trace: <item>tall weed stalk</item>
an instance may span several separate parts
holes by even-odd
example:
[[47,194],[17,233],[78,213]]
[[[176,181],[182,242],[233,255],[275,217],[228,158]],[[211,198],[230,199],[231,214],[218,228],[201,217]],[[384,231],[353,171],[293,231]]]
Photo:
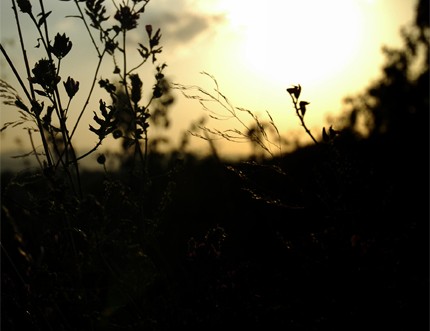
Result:
[[[166,64],[156,64],[158,55],[163,49],[159,44],[161,36],[160,29],[154,31],[151,25],[144,26],[147,36],[145,44],[139,42],[137,50],[141,57],[138,63],[130,63],[129,59],[128,33],[137,27],[140,16],[144,11],[150,0],[113,2],[113,13],[109,13],[104,0],[79,1],[73,0],[78,13],[68,18],[81,20],[97,54],[97,62],[85,102],[80,110],[76,112],[77,105],[73,101],[80,88],[80,83],[71,76],[61,82],[65,74],[60,75],[61,64],[69,59],[68,54],[74,45],[67,35],[59,32],[52,38],[48,22],[52,11],[45,9],[44,0],[39,0],[37,9],[33,7],[35,3],[28,0],[11,0],[14,15],[22,53],[22,60],[25,67],[25,76],[18,72],[17,65],[4,46],[0,43],[0,50],[25,95],[24,100],[9,82],[0,81],[0,94],[5,104],[16,106],[20,115],[20,120],[5,123],[1,130],[31,122],[35,123],[34,127],[28,128],[33,148],[32,154],[36,155],[46,176],[51,177],[61,170],[67,177],[71,188],[76,195],[82,196],[82,188],[78,161],[95,152],[110,134],[116,139],[123,138],[127,148],[134,147],[134,164],[139,164],[141,169],[145,170],[148,154],[148,135],[150,108],[153,101],[163,96],[164,73]],[[94,147],[78,156],[74,146],[76,140],[75,135],[84,115],[87,111],[97,84],[110,95],[110,101],[99,99],[99,109],[94,112],[94,124],[89,124],[89,130],[97,135],[98,140]],[[22,32],[21,15],[28,15],[38,34],[38,46],[43,48],[45,56],[35,63],[30,63],[27,53],[25,36]],[[152,95],[146,103],[142,99],[142,79],[137,70],[150,61],[156,66],[155,80]],[[117,77],[126,101],[119,104],[117,87],[107,79],[99,79],[101,65],[107,58],[111,58],[114,66],[113,73]],[[120,111],[128,114],[132,128],[125,134],[118,124],[118,115]],[[37,133],[42,144],[42,151],[35,148],[32,132]],[[75,122],[70,122],[68,115],[73,111],[79,114]]]

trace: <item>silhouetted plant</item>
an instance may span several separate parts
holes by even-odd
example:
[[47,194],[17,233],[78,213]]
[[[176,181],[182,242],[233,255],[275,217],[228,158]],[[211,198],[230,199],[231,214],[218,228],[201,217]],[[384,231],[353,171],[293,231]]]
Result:
[[[113,3],[115,12],[109,14],[104,0],[73,1],[79,14],[71,17],[79,19],[84,25],[96,51],[98,61],[88,91],[82,91],[80,82],[70,76],[62,81],[60,75],[61,63],[69,59],[73,43],[65,34],[57,33],[52,41],[48,32],[49,16],[53,12],[45,10],[43,0],[39,0],[40,13],[36,15],[34,3],[27,0],[11,0],[13,12],[15,16],[27,79],[21,76],[5,48],[0,44],[0,48],[27,100],[23,100],[12,84],[0,80],[0,94],[5,103],[18,108],[18,120],[3,124],[2,131],[10,127],[22,126],[28,132],[33,150],[25,155],[35,155],[43,173],[16,173],[2,187],[2,225],[12,237],[2,248],[2,253],[10,257],[4,274],[22,282],[20,286],[31,289],[31,295],[25,291],[21,297],[17,293],[12,310],[14,314],[27,309],[31,317],[20,321],[13,315],[8,325],[14,327],[20,324],[52,328],[62,327],[87,329],[89,325],[111,323],[116,319],[111,311],[116,303],[133,305],[135,321],[120,320],[123,325],[137,325],[142,317],[134,300],[167,272],[158,241],[161,214],[168,204],[172,188],[170,175],[175,171],[174,166],[169,171],[149,154],[148,131],[152,109],[158,120],[167,118],[167,109],[173,102],[164,73],[167,64],[157,64],[157,56],[162,52],[160,28],[154,32],[151,25],[145,25],[147,41],[137,44],[141,60],[134,67],[128,61],[127,37],[129,31],[136,28],[149,0]],[[110,134],[117,139],[123,139],[127,148],[134,148],[133,166],[136,171],[127,180],[107,171],[105,154],[97,156],[97,162],[104,167],[105,173],[92,176],[86,173],[84,182],[77,162],[95,152]],[[77,155],[74,148],[75,135],[90,102],[97,83],[110,97],[109,101],[101,99],[93,117],[94,123],[85,123],[98,139],[95,146],[81,155]],[[29,15],[39,35],[38,41],[46,56],[32,65],[27,56],[20,20],[20,15]],[[101,66],[108,56],[112,58],[114,66],[113,73],[120,83],[124,102],[118,104],[118,88],[106,78],[98,78]],[[143,80],[137,70],[148,62],[153,64],[156,72],[149,100],[145,102]],[[75,122],[71,123],[67,117],[76,107],[74,101],[77,93],[89,93]],[[124,132],[119,117],[120,112],[128,112],[130,127]],[[43,146],[43,153],[36,146],[34,133],[38,133]],[[16,252],[18,241],[29,244]],[[139,275],[146,275],[147,281],[140,283]],[[129,269],[130,272],[118,274],[120,269]],[[104,303],[103,296],[113,296]],[[21,262],[20,255],[27,259]],[[138,293],[132,293],[139,287]]]
[[[146,112],[142,113],[138,121],[142,132],[141,134],[144,141],[145,160],[150,152],[157,152],[157,145],[164,142],[169,144],[169,138],[159,134],[170,125],[169,110],[174,101],[169,84],[163,73],[165,65],[156,68],[154,91],[149,103],[145,106]],[[116,123],[116,130],[113,134],[114,138],[122,138],[122,145],[124,154],[123,159],[124,162],[133,161],[135,153],[129,148],[134,145],[134,135],[135,131],[134,126],[135,120],[133,116],[133,112],[130,112],[127,96],[122,86],[118,86],[115,93],[115,97],[113,101],[113,106],[116,110],[114,116]],[[132,97],[136,100],[141,98],[142,81],[136,76],[132,76]],[[148,138],[148,129],[150,125],[153,129],[153,133],[150,142]],[[157,136],[155,130],[159,131]]]
[[305,114],[307,105],[309,105],[309,102],[305,101],[299,101],[300,96],[301,92],[301,85],[299,84],[287,89],[287,91],[290,95],[296,112],[296,114],[299,118],[301,122],[301,124],[306,132],[317,145],[317,141],[312,134],[305,124],[304,119]]
[[[270,115],[264,121],[250,110],[234,107],[220,90],[215,79],[204,72],[216,84],[213,92],[177,84],[172,86],[201,104],[210,117],[239,124],[238,129],[219,130],[206,127],[204,120],[189,131],[210,142],[215,138],[251,143],[255,153],[244,161],[228,162],[217,157],[216,146],[212,145],[214,157],[200,159],[184,152],[189,134],[176,154],[163,155],[152,145],[158,138],[148,139],[148,129],[169,126],[168,108],[173,102],[169,84],[164,76],[165,65],[156,64],[161,33],[146,25],[147,45],[139,44],[141,59],[136,68],[152,60],[156,70],[149,102],[144,102],[144,79],[128,64],[124,39],[135,26],[148,1],[124,1],[116,5],[112,21],[103,0],[86,0],[85,16],[78,0],[74,0],[80,19],[87,28],[96,50],[99,61],[82,115],[97,83],[111,100],[100,100],[89,128],[99,138],[96,146],[82,156],[74,155],[71,143],[78,123],[71,126],[66,117],[72,109],[70,102],[82,89],[74,78],[58,80],[59,62],[68,57],[72,44],[64,34],[58,34],[46,53],[52,56],[37,61],[29,75],[27,101],[23,100],[9,83],[0,80],[0,91],[6,104],[18,106],[18,121],[4,124],[4,128],[20,125],[27,130],[32,145],[35,131],[46,138],[47,152],[32,151],[46,173],[27,171],[1,174],[2,327],[14,329],[83,330],[217,330],[230,328],[312,330],[362,330],[372,325],[381,329],[404,330],[422,328],[421,316],[427,321],[426,290],[428,283],[427,259],[428,206],[427,183],[428,161],[421,158],[429,148],[422,142],[416,146],[414,131],[427,132],[423,123],[414,120],[396,143],[386,142],[386,135],[380,132],[362,140],[348,140],[348,129],[323,128],[320,139],[306,127],[305,115],[312,111],[307,101],[301,100],[301,85],[294,85],[287,89],[301,124],[313,142],[290,153],[283,153],[283,138]],[[109,135],[124,141],[124,155],[133,165],[114,171],[109,169],[110,154],[98,154],[97,161],[105,172],[81,172],[81,184],[71,185],[75,161],[95,152]],[[419,84],[413,80],[400,80],[407,91],[413,86],[414,93],[406,94],[414,106],[428,104],[428,94],[424,93],[428,79],[421,75]],[[395,103],[400,95],[384,85],[384,89],[377,89],[378,105]],[[101,59],[109,56],[113,59],[114,79],[98,78]],[[394,56],[392,71],[397,82],[405,68],[403,56]],[[19,0],[17,5],[25,15],[32,15],[34,2]],[[67,103],[66,107],[55,104],[61,84]],[[33,19],[43,31],[50,12]],[[398,141],[409,144],[404,150],[398,149]],[[419,35],[420,40],[429,33],[423,28]],[[79,185],[83,194],[75,194]]]
[[[191,134],[205,140],[222,139],[237,143],[251,142],[255,150],[256,146],[272,157],[276,154],[272,149],[276,147],[278,154],[281,154],[282,148],[282,141],[278,130],[269,112],[267,112],[269,120],[263,121],[250,110],[240,107],[233,106],[227,97],[221,91],[215,77],[203,71],[202,74],[209,77],[213,82],[215,86],[212,93],[198,86],[187,86],[180,84],[173,84],[174,88],[180,90],[186,98],[195,100],[200,103],[204,111],[208,113],[209,117],[218,121],[233,121],[231,129],[222,130],[214,128],[210,128],[202,124],[198,124],[195,129],[201,130],[203,134],[194,131],[190,131]],[[242,117],[242,115],[249,116],[252,122],[248,125]]]
[[427,141],[429,98],[429,47],[430,33],[428,11],[428,1],[420,0],[417,4],[415,21],[401,29],[401,36],[404,45],[400,48],[396,48],[384,46],[382,51],[385,58],[385,63],[382,68],[382,76],[370,84],[364,93],[345,98],[346,110],[341,119],[342,126],[352,134],[358,137],[370,137],[377,138],[381,136],[397,137],[401,140],[407,139],[411,136],[421,135],[417,142]]
[[[52,43],[48,31],[48,17],[52,11],[46,12],[43,1],[39,1],[40,13],[35,15],[34,8],[29,0],[21,0],[17,2],[11,0],[12,7],[15,17],[28,80],[27,87],[4,47],[0,44],[0,49],[24,92],[31,106],[27,106],[9,83],[1,81],[1,93],[8,105],[13,105],[19,108],[21,113],[21,120],[5,124],[2,130],[8,127],[21,125],[30,120],[36,123],[36,128],[29,130],[38,132],[42,141],[44,150],[43,155],[34,149],[33,153],[41,160],[45,173],[54,174],[60,165],[69,178],[71,184],[77,192],[81,191],[78,161],[96,151],[106,137],[112,134],[115,139],[122,138],[129,147],[134,146],[135,153],[143,166],[146,161],[148,150],[148,138],[147,131],[149,126],[150,106],[153,101],[162,97],[165,90],[163,84],[165,64],[157,65],[152,96],[146,104],[142,106],[142,80],[136,71],[150,59],[154,65],[162,49],[160,42],[161,34],[159,29],[154,33],[151,25],[145,25],[148,41],[147,46],[139,42],[138,51],[142,60],[132,68],[127,60],[128,52],[126,45],[127,32],[136,28],[139,19],[150,0],[134,1],[129,5],[124,2],[118,5],[114,3],[114,23],[108,23],[109,14],[103,0],[85,1],[85,15],[79,1],[74,1],[79,14],[71,17],[80,19],[84,24],[95,48],[98,57],[98,61],[86,101],[81,110],[75,123],[71,124],[67,119],[70,112],[72,100],[79,91],[80,83],[70,76],[63,83],[68,100],[64,102],[59,86],[61,79],[59,74],[61,64],[69,53],[73,45],[71,40],[64,34],[57,33]],[[107,55],[111,56],[115,66],[113,73],[118,77],[126,98],[122,111],[129,112],[131,127],[127,135],[123,135],[118,125],[116,113],[120,111],[115,104],[117,99],[116,88],[107,78],[98,80],[100,87],[108,92],[112,100],[111,106],[103,100],[99,100],[101,116],[94,112],[94,120],[99,127],[89,124],[89,129],[97,135],[99,141],[92,149],[81,155],[76,155],[72,139],[92,96],[101,65]],[[32,69],[27,56],[19,16],[18,8],[25,15],[29,16],[39,34],[38,42],[43,46],[47,57],[37,61]],[[98,42],[90,28],[90,26],[98,33]],[[69,171],[72,164],[75,171],[74,175]],[[144,140],[144,147],[140,145]],[[37,97],[42,97],[42,101]],[[45,105],[46,100],[49,104]]]

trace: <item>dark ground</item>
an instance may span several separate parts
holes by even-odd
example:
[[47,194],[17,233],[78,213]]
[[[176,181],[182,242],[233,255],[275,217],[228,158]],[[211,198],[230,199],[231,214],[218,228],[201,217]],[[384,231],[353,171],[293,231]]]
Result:
[[21,175],[18,179],[3,173],[2,186],[2,323],[4,330],[30,328],[34,330],[169,330],[181,328],[211,330],[239,327],[243,328],[305,330],[361,330],[370,328],[392,330],[418,330],[428,323],[428,160],[412,150],[389,147],[394,145],[382,139],[378,141],[340,142],[335,146],[321,145],[304,148],[282,158],[259,164],[251,162],[228,164],[211,159],[198,160],[191,156],[165,168],[156,156],[152,156],[151,182],[129,181],[125,173],[117,173],[108,178],[102,173],[83,173],[86,195],[79,200],[61,188],[61,179],[56,186],[33,174]]

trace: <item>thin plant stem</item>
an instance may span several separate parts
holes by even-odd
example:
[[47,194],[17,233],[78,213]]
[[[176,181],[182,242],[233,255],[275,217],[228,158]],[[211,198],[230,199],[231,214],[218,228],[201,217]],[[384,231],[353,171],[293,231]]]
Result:
[[95,41],[90,29],[77,0],[73,0],[79,12],[80,16],[84,23],[84,25],[96,50],[99,60],[93,77],[94,77],[92,82],[88,96],[75,124],[70,135],[70,139],[73,137],[76,130],[81,119],[88,105],[90,100],[97,80],[97,76],[100,69],[103,58],[106,52],[106,49],[101,53],[97,44]]
[[101,141],[99,141],[93,148],[84,154],[78,157],[77,156],[77,161],[82,159],[89,155],[95,151],[96,151],[99,146],[101,146]]
[[[12,7],[14,14],[18,32],[20,43],[27,75],[27,77],[30,81],[31,76],[28,58],[25,47],[19,17],[16,6],[15,0],[12,0]],[[36,119],[45,153],[46,158],[48,167],[52,167],[52,162],[49,149],[48,144],[44,135],[44,130],[40,118],[39,114],[34,114]],[[6,58],[14,73],[22,87],[24,85],[19,75],[5,51],[2,46],[2,51],[6,56]],[[29,98],[28,91],[24,86],[24,91],[29,99],[32,106],[35,101],[35,93],[31,81],[29,85],[30,89],[31,98]]]
[[32,136],[31,131],[30,129],[27,129],[31,145],[35,156],[38,163],[41,169],[42,168],[43,168],[42,164],[39,158],[38,154],[36,150]]
[[[81,189],[80,174],[78,165],[76,160],[76,156],[68,130],[66,124],[66,120],[62,106],[61,99],[57,84],[55,84],[53,96],[50,99],[53,104],[56,111],[57,116],[60,122],[60,128],[62,133],[62,137],[64,145],[64,152],[58,157],[62,158],[63,154],[66,157],[64,170],[68,173],[69,157],[69,151],[70,151],[74,167],[75,167],[76,177],[79,192],[82,193]],[[36,26],[49,59],[52,62],[52,54],[51,50],[49,46],[49,38],[48,25],[46,19],[43,24],[44,26],[44,31],[45,35],[43,35],[42,31],[36,21],[33,14],[31,12],[30,16]],[[46,14],[43,3],[43,0],[39,0],[39,5],[40,3],[42,17],[46,17]],[[60,67],[61,60],[59,60],[58,65],[58,71]],[[73,186],[73,181],[71,182],[72,186]],[[71,176],[68,177],[72,180]],[[55,140],[53,142],[55,145]]]
[[[125,90],[127,102],[131,110],[134,110],[134,134],[135,152],[135,156],[138,155],[145,169],[146,158],[143,155],[140,147],[140,143],[137,134],[137,123],[136,119],[137,115],[137,107],[133,107],[131,103],[131,99],[127,84],[127,63],[126,40],[126,31],[124,28],[123,33],[123,71],[124,73],[122,82]],[[145,145],[147,147],[147,140]],[[146,149],[144,154],[146,155]]]
[[79,12],[81,20],[82,19],[84,23],[84,25],[95,48],[98,56],[99,58],[102,57],[102,53],[100,52],[99,48],[96,43],[89,27],[87,22],[86,21],[82,11],[77,0],[74,0],[74,2]]
[[38,24],[36,19],[32,13],[29,13],[31,19],[36,27],[40,37],[39,40],[41,40],[46,52],[50,61],[52,58],[46,39],[45,41],[45,35],[44,37],[43,32],[40,28],[39,24]]
[[305,131],[311,138],[314,142],[315,144],[319,144],[318,142],[307,127],[304,121],[304,116],[301,115],[299,111],[299,107],[297,105],[297,100],[291,95],[292,100],[295,108],[296,113],[299,118],[301,122],[301,124],[305,130]]
[[95,85],[97,81],[97,76],[101,66],[104,55],[107,51],[105,49],[99,58],[99,60],[94,74],[92,83],[87,98],[83,107],[76,121],[72,131],[70,135],[70,140],[74,135],[74,134],[83,115],[90,101]]
[[[58,89],[57,85],[54,85],[54,91],[53,98],[50,98],[56,112],[58,118],[60,122],[60,127],[63,134],[62,135],[65,151],[67,151],[70,143],[68,137],[67,129],[65,126],[65,121],[61,104],[61,100]],[[44,30],[45,36],[43,33],[33,14],[30,11],[29,15],[36,26],[48,57],[51,62],[52,60],[52,53],[49,46],[49,35],[46,21],[45,19],[44,26]],[[39,0],[39,5],[40,3],[42,18],[46,15],[43,4],[43,0]],[[65,154],[66,160],[65,165],[69,164],[69,154],[66,152],[60,155],[61,158],[63,154]],[[59,59],[59,67],[61,61]],[[69,171],[66,168],[65,171]],[[52,142],[55,144],[55,141]]]
[[[48,25],[46,20],[45,18],[44,24],[45,36],[47,45],[49,48],[49,41]],[[44,7],[43,0],[39,0],[39,3],[41,8],[41,12],[43,16],[41,17],[45,17],[45,11]],[[52,52],[48,52],[49,54]]]
[[128,75],[130,74],[139,68],[143,65],[145,64],[149,57],[146,58],[140,63],[128,71],[127,74]]
[[69,99],[67,105],[65,109],[64,114],[67,120],[68,109],[69,110],[71,104],[72,98],[69,97]]
[[21,78],[14,65],[12,61],[8,55],[6,51],[3,47],[1,43],[0,44],[0,50],[3,54],[9,66],[17,79],[27,98],[30,103],[32,102],[32,99],[28,90]]

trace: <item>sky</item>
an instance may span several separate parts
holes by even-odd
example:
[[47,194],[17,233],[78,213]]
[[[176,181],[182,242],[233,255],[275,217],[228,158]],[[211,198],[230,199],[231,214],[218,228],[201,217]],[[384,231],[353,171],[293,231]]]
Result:
[[[171,82],[187,86],[198,86],[212,92],[215,84],[203,71],[215,77],[220,89],[233,106],[249,109],[264,122],[268,111],[282,136],[290,140],[299,139],[305,143],[311,143],[303,132],[286,89],[299,83],[302,87],[302,99],[310,102],[305,119],[308,126],[317,137],[327,122],[328,116],[335,116],[342,111],[344,98],[362,91],[372,81],[379,77],[384,58],[381,52],[382,46],[401,47],[400,28],[413,21],[416,0],[284,0],[151,0],[140,20],[140,25],[129,33],[130,66],[140,59],[135,47],[146,38],[145,25],[150,24],[156,29],[161,28],[163,52],[158,56],[159,63],[166,63],[165,75]],[[68,16],[78,15],[73,1],[45,1],[45,11],[53,10],[48,19],[51,35],[66,33],[73,43],[72,49],[62,63],[60,75],[64,81],[69,75],[80,82],[80,89],[69,111],[69,123],[75,121],[85,102],[97,61],[97,55],[81,21]],[[178,146],[180,139],[194,123],[205,117],[207,127],[220,130],[242,128],[234,118],[219,120],[208,119],[208,114],[196,100],[186,99],[179,90],[174,90],[175,102],[170,110],[171,125],[169,129],[157,134],[166,134],[171,140],[171,146]],[[0,5],[1,42],[22,73],[23,69],[10,0],[1,0]],[[96,144],[98,138],[88,130],[88,124],[93,124],[92,111],[98,109],[98,101],[101,97],[108,101],[109,97],[102,91],[96,90],[77,131],[76,143],[78,149],[87,150]],[[3,130],[0,137],[2,152],[24,153],[30,150],[26,131],[21,128]],[[29,60],[33,64],[44,56],[41,48],[37,48],[37,35],[26,16],[21,16]],[[214,145],[222,155],[243,154],[250,151],[250,144],[232,143],[216,140]],[[0,54],[0,76],[19,91],[17,81]],[[20,118],[16,109],[0,105],[0,125]],[[149,80],[144,80],[144,91],[149,95],[155,68],[149,64],[138,72]],[[112,59],[107,58],[98,77],[114,80]],[[196,137],[190,137],[190,149],[200,151],[209,147],[206,141]],[[112,139],[103,143],[101,150],[116,148],[117,142]],[[34,8],[38,13],[38,1],[32,1]],[[252,121],[241,113],[245,124]],[[211,104],[216,112],[223,111]],[[106,0],[109,9],[112,1]]]

